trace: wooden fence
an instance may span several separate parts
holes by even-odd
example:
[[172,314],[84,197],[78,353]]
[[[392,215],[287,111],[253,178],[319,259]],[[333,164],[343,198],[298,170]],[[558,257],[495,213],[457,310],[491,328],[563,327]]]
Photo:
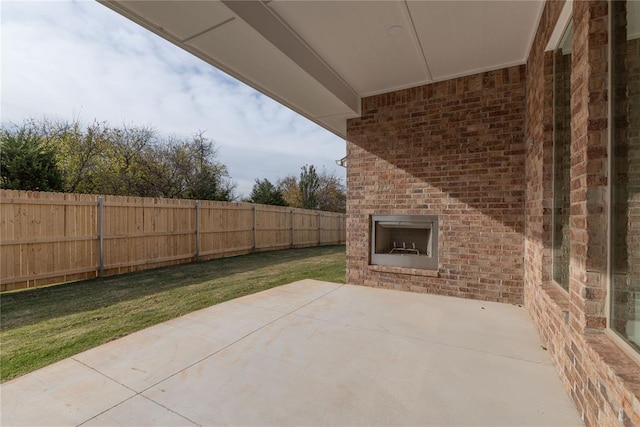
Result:
[[0,190],[0,291],[6,291],[123,273],[138,270],[260,251],[344,243],[346,238],[344,214],[245,203],[54,193]]

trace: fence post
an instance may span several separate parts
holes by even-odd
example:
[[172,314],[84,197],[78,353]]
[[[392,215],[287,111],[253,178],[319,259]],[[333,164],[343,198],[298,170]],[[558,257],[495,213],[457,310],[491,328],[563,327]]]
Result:
[[99,247],[99,277],[102,278],[104,277],[104,200],[101,195],[98,199],[98,225]]
[[200,239],[199,233],[200,211],[200,205],[199,201],[195,201],[195,262],[199,261],[200,251]]
[[291,248],[295,247],[294,246],[294,210],[292,209],[291,208],[290,212],[291,238]]
[[253,203],[252,208],[253,223],[252,230],[253,237],[252,251],[256,252],[257,246],[257,211],[255,203],[254,205]]
[[[347,219],[346,214],[341,214],[340,219],[341,232],[340,235],[339,239],[339,243],[346,243],[346,219]],[[342,229],[344,229],[345,231],[345,239],[342,239]],[[342,226],[343,222],[345,226],[343,228]]]
[[321,214],[319,211],[317,214],[317,224],[318,242],[318,246],[322,245],[321,244]]

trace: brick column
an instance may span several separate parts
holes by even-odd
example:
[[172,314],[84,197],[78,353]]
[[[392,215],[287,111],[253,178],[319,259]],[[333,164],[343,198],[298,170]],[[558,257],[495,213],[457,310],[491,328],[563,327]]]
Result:
[[607,157],[608,142],[607,127],[608,123],[607,96],[608,79],[607,70],[608,41],[607,26],[607,1],[580,2],[573,3],[574,31],[572,86],[572,116],[571,206],[570,229],[571,238],[570,287],[570,327],[580,333],[592,329],[601,330],[606,326],[605,309],[607,252],[607,228],[606,215],[608,207],[607,178],[608,174]]

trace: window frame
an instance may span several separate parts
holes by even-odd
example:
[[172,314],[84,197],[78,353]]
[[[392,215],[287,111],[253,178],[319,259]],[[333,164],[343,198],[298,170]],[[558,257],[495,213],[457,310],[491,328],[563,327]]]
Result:
[[[563,43],[567,31],[573,24],[572,1],[567,1],[564,6],[552,35],[547,45],[547,51],[551,50],[553,54],[553,61],[552,84],[553,88],[552,101],[552,152],[551,173],[552,177],[551,188],[551,233],[551,251],[550,255],[551,261],[550,282],[568,296],[570,288],[570,250],[568,255],[569,259],[567,263],[567,279],[566,288],[555,279],[555,272],[556,260],[555,251],[556,233],[555,231],[556,219],[555,191],[556,187],[556,170],[557,166],[556,159],[556,98],[557,94],[556,87],[556,54]],[[568,143],[570,147],[569,158],[571,155],[571,138]],[[568,172],[570,182],[571,169],[569,164]],[[573,27],[572,30],[571,40],[573,44]]]

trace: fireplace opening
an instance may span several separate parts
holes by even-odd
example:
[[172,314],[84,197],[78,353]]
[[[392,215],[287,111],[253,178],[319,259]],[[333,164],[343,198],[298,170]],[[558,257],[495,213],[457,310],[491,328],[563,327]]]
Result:
[[371,231],[371,265],[384,265],[426,269],[438,269],[437,252],[437,239],[438,225],[437,216],[433,215],[373,215]]

